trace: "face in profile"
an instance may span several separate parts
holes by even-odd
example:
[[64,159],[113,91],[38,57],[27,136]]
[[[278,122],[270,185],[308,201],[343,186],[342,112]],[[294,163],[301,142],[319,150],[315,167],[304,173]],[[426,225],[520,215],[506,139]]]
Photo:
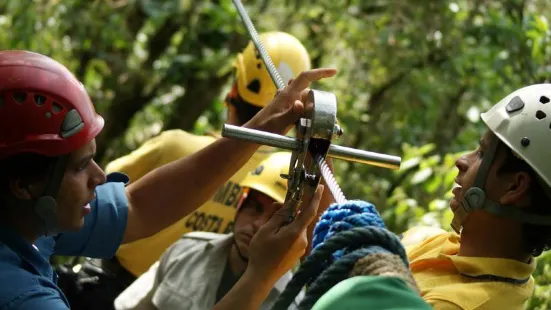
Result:
[[95,140],[93,140],[71,154],[60,188],[56,197],[57,205],[56,211],[58,224],[60,231],[77,230],[83,226],[84,222],[84,216],[90,212],[90,202],[94,199],[95,188],[106,181],[106,177],[103,171],[93,159],[96,151],[96,145]]

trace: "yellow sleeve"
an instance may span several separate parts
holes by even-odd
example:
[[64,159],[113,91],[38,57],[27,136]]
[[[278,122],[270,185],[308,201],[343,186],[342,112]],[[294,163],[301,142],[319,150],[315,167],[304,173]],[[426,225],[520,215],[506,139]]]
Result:
[[216,138],[208,136],[197,136],[181,130],[169,130],[147,141],[140,147],[129,154],[119,158],[109,163],[105,169],[106,173],[117,172],[122,172],[128,175],[131,183],[136,181],[152,170],[166,164],[194,153],[216,140]]
[[[164,251],[184,234],[194,231],[206,231],[220,233],[227,233],[232,231],[236,205],[239,200],[242,190],[240,183],[248,172],[256,168],[270,153],[271,149],[263,147],[259,149],[243,167],[236,173],[204,204],[192,213],[154,235],[131,243],[120,245],[116,255],[118,260],[128,271],[137,276],[148,270],[151,265],[160,258]],[[129,174],[135,180],[152,170],[160,166],[198,151],[217,139],[211,136],[203,137],[191,135],[182,131],[168,133],[166,132],[144,144],[141,148],[126,156],[114,162],[111,168]]]

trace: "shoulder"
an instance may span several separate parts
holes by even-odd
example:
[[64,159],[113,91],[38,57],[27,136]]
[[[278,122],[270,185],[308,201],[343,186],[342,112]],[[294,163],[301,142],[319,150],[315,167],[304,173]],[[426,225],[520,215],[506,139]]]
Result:
[[144,152],[156,154],[161,165],[168,163],[197,152],[217,140],[216,138],[211,136],[200,136],[181,130],[169,130],[162,133],[142,146]]
[[426,240],[438,235],[446,234],[447,232],[441,228],[425,226],[418,226],[411,228],[406,231],[402,235],[401,241],[404,246],[408,246],[422,243]]
[[490,281],[472,281],[474,282],[452,283],[437,287],[424,294],[423,298],[436,310],[461,309],[469,310],[492,309],[523,309],[523,304],[531,296],[531,289],[530,285],[520,286],[509,283]]
[[[53,282],[27,271],[21,267],[2,261],[0,264],[0,283],[4,283],[0,287],[0,309],[68,309],[61,294],[56,288]],[[53,307],[44,308],[45,303],[51,303]],[[10,285],[3,285],[8,282]]]
[[221,248],[232,236],[232,234],[222,234],[198,231],[185,234],[177,241],[170,246],[163,254],[161,260],[163,264],[179,262],[183,262],[188,263],[194,260],[193,257],[203,257],[209,253],[211,253],[214,248]]
[[131,179],[134,181],[150,170],[166,163],[193,153],[215,141],[217,138],[206,136],[200,136],[189,133],[182,130],[167,130],[154,137],[151,138],[130,153],[114,160],[107,165],[106,170],[108,172],[121,171],[130,174]]
[[199,242],[209,242],[215,240],[221,239],[228,236],[227,234],[222,234],[210,232],[196,231],[195,232],[191,232],[183,235],[180,240],[193,240]]
[[429,258],[427,257],[436,258],[441,254],[456,255],[459,250],[461,240],[458,234],[447,232],[436,234],[426,238],[422,241],[411,244],[406,244],[402,241],[409,259],[413,263],[418,259]]
[[158,136],[152,139],[162,147],[162,149],[167,150],[171,148],[169,147],[187,148],[195,146],[199,146],[203,147],[217,140],[217,138],[213,136],[206,136],[196,135],[182,130],[176,129],[178,130],[171,130],[165,131]]
[[90,204],[96,204],[100,206],[107,204],[114,207],[119,208],[128,208],[128,200],[126,194],[126,184],[122,182],[109,182],[104,184],[97,186],[95,190],[96,198]]

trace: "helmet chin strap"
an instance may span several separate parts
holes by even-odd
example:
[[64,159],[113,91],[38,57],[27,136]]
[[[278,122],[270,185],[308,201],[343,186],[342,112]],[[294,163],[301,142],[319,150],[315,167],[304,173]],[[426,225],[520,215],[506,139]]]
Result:
[[55,197],[58,191],[62,181],[68,161],[70,155],[66,155],[58,158],[51,170],[43,195],[37,199],[34,204],[34,209],[40,224],[42,232],[47,236],[52,236],[60,232],[59,230],[56,212],[57,204]]
[[468,189],[461,201],[459,207],[455,210],[451,225],[455,232],[459,234],[462,229],[462,225],[469,215],[471,213],[476,210],[480,210],[494,214],[503,217],[514,219],[521,222],[537,225],[542,225],[551,226],[551,216],[546,216],[538,215],[521,211],[521,208],[509,205],[500,205],[498,202],[487,199],[484,187],[485,182],[491,165],[494,160],[499,142],[499,139],[493,135],[490,139],[489,144],[481,163],[472,187]]
[[490,167],[494,159],[498,144],[498,139],[493,135],[480,165],[474,182],[471,188],[469,188],[461,200],[460,205],[454,212],[453,210],[454,216],[451,225],[455,232],[459,234],[462,228],[462,224],[466,219],[470,213],[477,209],[482,209],[487,204],[497,204],[494,202],[486,199],[486,194],[484,190],[484,184]]

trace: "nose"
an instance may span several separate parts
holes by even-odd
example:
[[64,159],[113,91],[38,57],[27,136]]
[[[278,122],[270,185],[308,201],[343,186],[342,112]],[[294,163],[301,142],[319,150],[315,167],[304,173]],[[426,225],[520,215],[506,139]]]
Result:
[[468,169],[468,161],[466,157],[468,155],[463,155],[456,160],[455,165],[459,170],[461,172],[466,172]]
[[254,234],[255,233],[256,233],[264,223],[263,219],[261,218],[263,217],[258,217],[257,219],[253,221]]
[[94,190],[96,186],[103,184],[106,182],[106,175],[102,169],[96,164],[98,163],[93,162],[94,167],[91,179],[90,180],[90,188]]
[[256,217],[258,218],[253,221],[253,225],[255,232],[256,233],[260,228],[261,227],[269,221],[270,217],[265,215],[261,215],[263,216]]

